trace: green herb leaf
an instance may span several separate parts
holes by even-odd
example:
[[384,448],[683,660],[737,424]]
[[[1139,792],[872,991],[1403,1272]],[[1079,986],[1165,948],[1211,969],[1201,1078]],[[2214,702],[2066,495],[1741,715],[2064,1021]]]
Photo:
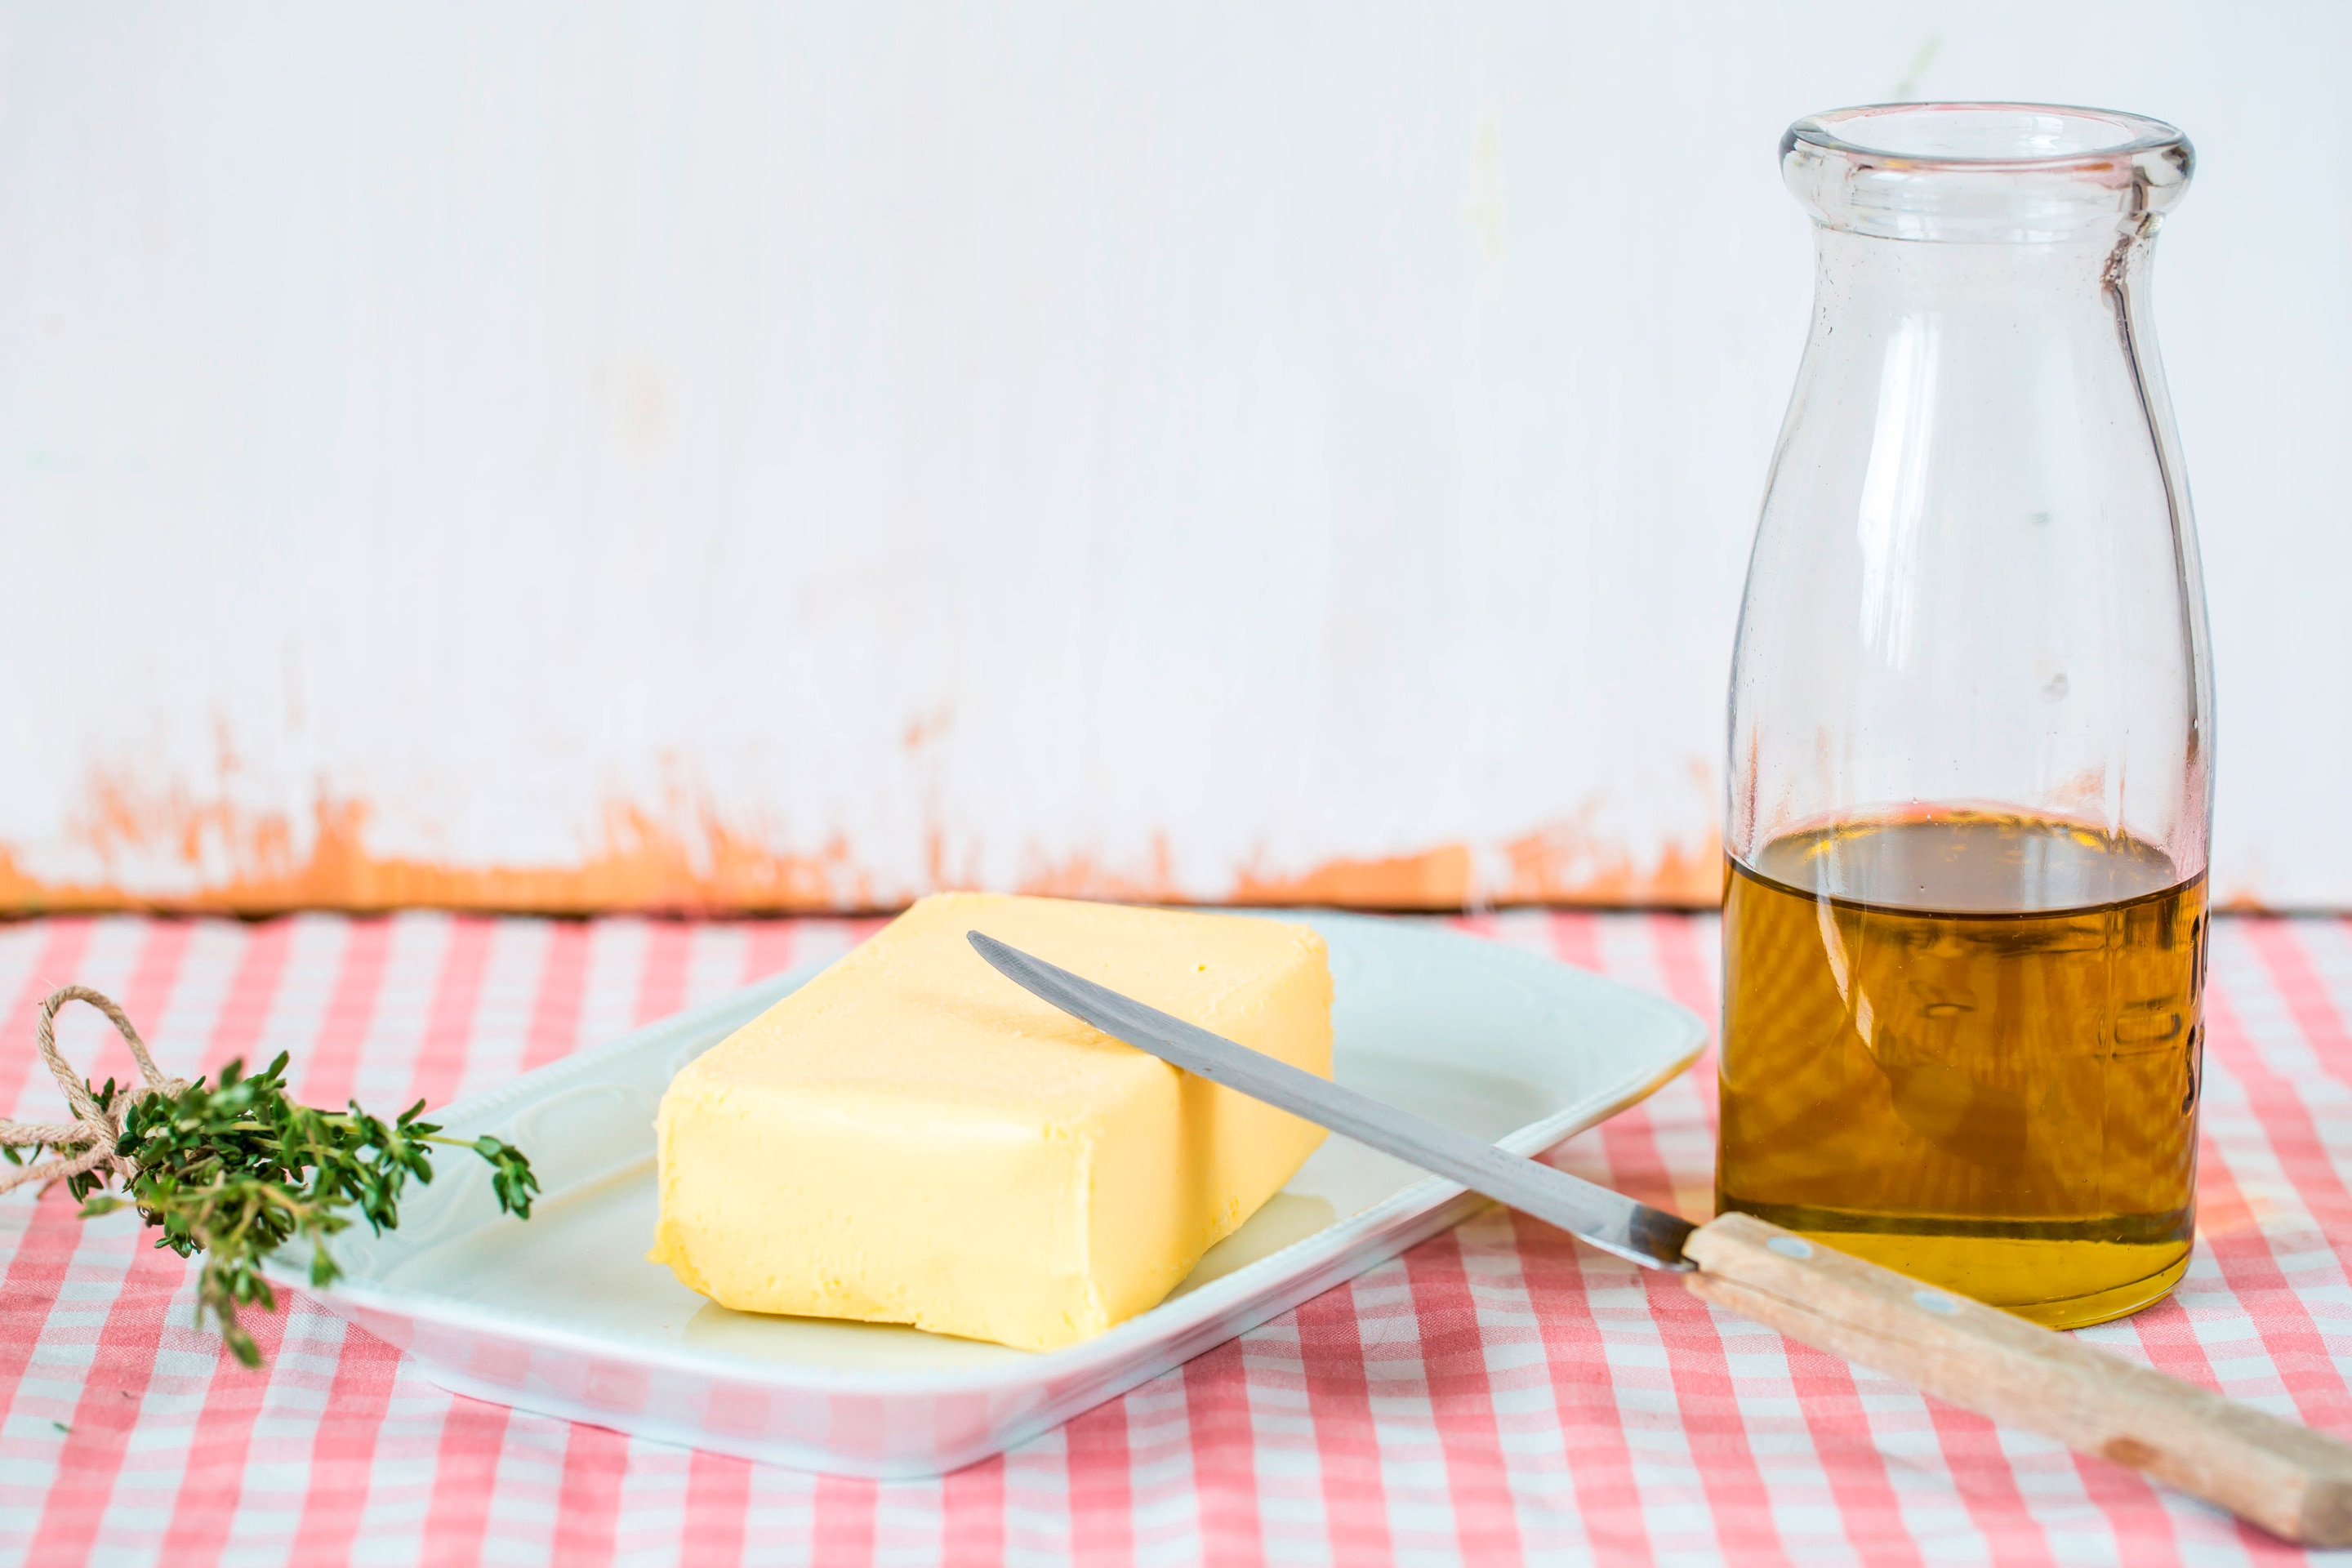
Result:
[[[284,1084],[289,1058],[281,1052],[262,1072],[247,1077],[241,1060],[226,1064],[214,1084],[199,1079],[173,1096],[151,1090],[127,1107],[115,1152],[131,1158],[138,1171],[126,1196],[101,1192],[111,1178],[107,1169],[69,1177],[67,1184],[89,1218],[131,1204],[160,1235],[155,1246],[203,1259],[198,1280],[199,1318],[211,1317],[236,1357],[247,1367],[261,1364],[259,1347],[237,1321],[240,1307],[275,1311],[277,1300],[258,1268],[271,1252],[297,1238],[311,1244],[310,1284],[322,1288],[341,1276],[327,1242],[361,1217],[378,1234],[397,1226],[399,1200],[408,1180],[431,1181],[431,1143],[469,1148],[492,1166],[493,1193],[501,1210],[527,1218],[538,1183],[523,1152],[493,1137],[463,1142],[439,1137],[437,1127],[421,1121],[422,1100],[388,1124],[352,1103],[343,1111],[324,1111],[291,1100]],[[91,1093],[109,1108],[121,1091],[111,1080]]]

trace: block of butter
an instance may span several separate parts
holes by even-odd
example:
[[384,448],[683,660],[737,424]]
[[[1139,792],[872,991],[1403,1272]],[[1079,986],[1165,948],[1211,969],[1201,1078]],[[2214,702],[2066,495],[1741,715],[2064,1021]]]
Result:
[[1153,1305],[1283,1184],[1322,1139],[1319,1128],[1181,1072],[1062,1013],[996,973],[967,943],[973,928],[1241,1043],[1328,1077],[1332,986],[1324,942],[1310,928],[1272,921],[994,895],[927,897],[856,951],[677,1073],[658,1110],[660,1217],[652,1258],[701,1294],[736,1310],[890,1322],[1041,1351],[1087,1338]]

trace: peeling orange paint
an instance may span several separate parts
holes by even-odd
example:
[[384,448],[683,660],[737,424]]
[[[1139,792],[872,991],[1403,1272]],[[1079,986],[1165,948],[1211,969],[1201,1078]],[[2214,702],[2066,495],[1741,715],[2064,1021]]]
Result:
[[877,892],[838,837],[815,855],[782,855],[731,828],[707,806],[696,810],[693,843],[652,811],[623,802],[605,808],[603,847],[572,866],[467,868],[372,853],[363,841],[369,811],[365,802],[322,798],[315,806],[309,852],[298,857],[294,821],[288,813],[244,811],[223,800],[197,801],[178,791],[149,797],[101,778],[70,826],[110,868],[129,856],[163,856],[198,874],[197,886],[186,892],[145,892],[113,879],[84,884],[33,878],[5,847],[0,847],[0,910],[21,913],[128,909],[255,914],[309,908],[373,910],[417,906],[577,914],[607,910],[796,912],[874,908]]
[[1694,847],[1669,843],[1653,865],[1641,868],[1622,848],[1597,841],[1577,820],[1554,823],[1504,846],[1511,866],[1510,882],[1496,895],[1496,903],[1630,905],[1702,908],[1721,902],[1724,859],[1719,830]]
[[1244,870],[1237,876],[1230,901],[1244,904],[1328,904],[1355,907],[1422,910],[1456,910],[1471,902],[1474,888],[1472,852],[1467,846],[1452,843],[1420,854],[1373,859],[1333,859],[1290,877]]
[[1016,889],[1022,893],[1051,897],[1091,899],[1136,903],[1177,904],[1192,901],[1175,882],[1172,851],[1164,835],[1154,835],[1151,867],[1139,876],[1129,876],[1107,869],[1084,852],[1058,861],[1042,861],[1022,879]]
[[[376,853],[366,845],[371,810],[366,801],[321,795],[306,827],[293,813],[240,807],[224,795],[199,798],[183,788],[144,793],[113,777],[94,778],[67,829],[103,869],[89,882],[40,879],[0,845],[0,913],[143,910],[259,914],[310,908],[373,911],[410,906],[577,914],[608,910],[766,913],[832,912],[895,907],[921,889],[879,885],[838,836],[813,854],[781,853],[688,790],[673,790],[659,810],[624,801],[605,807],[599,847],[572,864],[463,866]],[[1554,824],[1500,847],[1510,871],[1504,886],[1481,887],[1474,848],[1459,842],[1398,857],[1330,859],[1291,873],[1255,864],[1238,872],[1224,901],[1256,905],[1302,903],[1403,910],[1454,910],[1478,902],[1711,905],[1719,900],[1721,855],[1715,838],[1695,848],[1672,847],[1646,869],[1570,821]],[[1084,852],[1058,859],[1036,857],[1017,884],[1023,892],[1152,903],[1202,901],[1179,885],[1170,840],[1155,836],[1148,865],[1121,869]],[[973,883],[969,846],[961,876],[950,869],[945,838],[936,829],[925,837],[926,881],[935,888]],[[138,868],[163,863],[180,872],[181,889],[144,886]]]

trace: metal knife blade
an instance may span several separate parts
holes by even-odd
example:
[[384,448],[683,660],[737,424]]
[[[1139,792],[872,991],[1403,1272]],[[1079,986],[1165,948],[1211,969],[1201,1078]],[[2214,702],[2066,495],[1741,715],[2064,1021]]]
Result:
[[1684,1257],[1684,1243],[1696,1227],[1677,1216],[1355,1091],[1246,1047],[1021,952],[976,930],[967,937],[984,960],[1024,989],[1110,1036],[1181,1068],[1430,1171],[1571,1233],[1591,1245],[1647,1268],[1685,1272],[1696,1267]]

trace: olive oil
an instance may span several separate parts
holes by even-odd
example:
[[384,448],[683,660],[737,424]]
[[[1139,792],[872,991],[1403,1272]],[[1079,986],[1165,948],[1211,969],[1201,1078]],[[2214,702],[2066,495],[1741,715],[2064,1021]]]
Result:
[[1857,823],[1783,838],[1727,868],[1717,1210],[1751,1213],[1872,1260],[2060,1328],[2096,1322],[2136,1310],[2166,1294],[2186,1268],[2192,1230],[2206,905],[2203,875],[2182,879],[2158,847],[2063,822],[1955,812],[1929,819]]

